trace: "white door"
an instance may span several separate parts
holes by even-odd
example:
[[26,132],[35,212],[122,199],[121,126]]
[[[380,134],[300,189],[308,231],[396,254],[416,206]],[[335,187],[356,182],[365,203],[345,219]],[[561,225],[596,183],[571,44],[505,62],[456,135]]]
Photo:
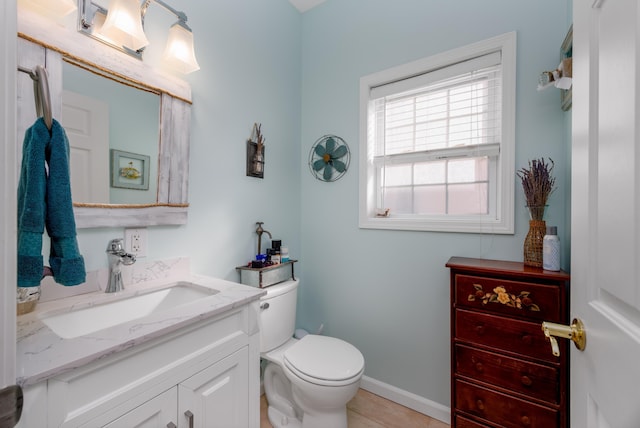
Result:
[[0,100],[0,161],[2,172],[0,180],[0,198],[2,205],[0,212],[0,389],[15,384],[16,374],[15,370],[16,316],[16,296],[17,262],[16,243],[17,205],[18,165],[16,127],[16,36],[16,2],[9,1],[0,3],[0,75],[0,89],[3,95]]
[[637,0],[574,0],[573,78],[572,181],[572,220],[571,315],[583,319],[586,332],[586,349],[582,353],[571,346],[571,426],[578,428],[640,428],[640,135],[639,131],[640,95],[640,42],[638,37],[640,5]]
[[65,129],[70,144],[70,165],[71,185],[74,202],[95,203],[109,203],[109,117],[108,104],[102,101],[69,91],[64,90],[62,96],[61,123]]

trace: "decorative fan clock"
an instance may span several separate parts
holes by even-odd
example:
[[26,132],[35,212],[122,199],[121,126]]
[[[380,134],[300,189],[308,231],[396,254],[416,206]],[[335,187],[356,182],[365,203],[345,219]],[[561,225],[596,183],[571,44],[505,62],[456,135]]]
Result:
[[309,158],[309,167],[312,174],[316,179],[327,182],[335,181],[341,178],[345,174],[348,169],[350,161],[350,151],[346,142],[340,137],[333,135],[325,135],[317,140],[313,145],[310,151]]

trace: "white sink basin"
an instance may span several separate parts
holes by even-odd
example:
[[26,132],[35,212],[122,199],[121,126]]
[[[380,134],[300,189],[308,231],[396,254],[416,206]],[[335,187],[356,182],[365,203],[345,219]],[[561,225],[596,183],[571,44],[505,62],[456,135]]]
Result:
[[218,293],[219,291],[187,282],[178,282],[171,286],[143,294],[139,294],[84,308],[50,315],[44,314],[40,317],[41,321],[62,338],[69,339],[82,336],[124,323],[145,317],[149,315],[165,311]]

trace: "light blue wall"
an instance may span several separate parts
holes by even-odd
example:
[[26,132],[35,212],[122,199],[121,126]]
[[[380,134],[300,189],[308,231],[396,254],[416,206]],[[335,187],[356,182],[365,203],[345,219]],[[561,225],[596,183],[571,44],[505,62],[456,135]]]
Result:
[[[313,331],[323,322],[327,334],[347,339],[361,349],[366,359],[366,375],[448,406],[449,400],[449,298],[447,260],[452,255],[522,260],[522,243],[528,227],[521,189],[516,186],[516,233],[512,236],[360,230],[358,226],[358,84],[361,76],[513,30],[518,32],[518,68],[516,168],[524,166],[529,159],[545,156],[555,159],[559,189],[551,196],[548,221],[558,226],[566,249],[568,178],[567,120],[559,107],[559,95],[555,90],[535,91],[539,72],[557,67],[560,46],[570,21],[565,1],[477,0],[430,1],[426,0],[330,0],[301,16],[286,0],[201,1],[185,0],[178,5],[187,13],[196,38],[196,50],[202,70],[187,76],[193,90],[189,223],[185,226],[149,228],[149,260],[190,255],[194,272],[238,280],[234,267],[247,261],[255,253],[255,221],[265,221],[265,228],[289,245],[291,256],[301,260],[297,269],[302,280],[297,324]],[[351,145],[352,169],[336,183],[320,183],[310,175],[307,165],[308,150],[317,138],[330,132],[339,135]],[[262,122],[266,139],[266,171],[264,180],[245,177],[245,142],[255,121]],[[104,250],[109,239],[123,235],[123,229],[80,230],[79,241],[89,270],[106,267]],[[150,32],[156,30],[150,16],[146,23]]]
[[558,190],[550,197],[547,224],[557,225],[564,243],[567,186],[567,146],[564,115],[560,108],[558,90],[535,91],[540,71],[556,68],[559,62],[559,48],[567,30],[568,10],[564,1],[465,0],[443,1],[407,0],[329,0],[302,16],[302,162],[306,162],[310,147],[319,136],[329,133],[339,135],[350,144],[352,155],[351,170],[340,180],[331,184],[316,181],[304,167],[301,174],[302,197],[301,239],[305,264],[298,318],[300,325],[312,331],[323,322],[326,334],[342,338],[356,345],[365,355],[366,375],[442,404],[449,404],[450,343],[449,338],[449,276],[445,264],[451,255],[522,261],[522,244],[529,226],[520,183],[516,183],[516,234],[510,236],[365,230],[358,227],[359,80],[362,76],[447,50],[515,30],[518,38],[516,127],[516,168],[521,168],[531,158],[550,157],[555,161]]

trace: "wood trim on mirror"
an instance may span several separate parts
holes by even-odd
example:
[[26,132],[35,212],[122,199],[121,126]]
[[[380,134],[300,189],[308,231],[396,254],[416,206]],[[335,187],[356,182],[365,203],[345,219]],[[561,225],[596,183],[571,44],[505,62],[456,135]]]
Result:
[[[112,73],[116,80],[124,80],[157,91],[161,95],[160,134],[160,143],[157,204],[126,205],[74,203],[74,211],[77,228],[109,227],[136,227],[185,224],[187,220],[190,129],[191,89],[187,82],[155,69],[140,61],[112,49],[103,44],[47,20],[31,12],[18,9],[18,64],[30,68],[35,64],[46,65],[49,75],[54,117],[59,117],[61,110],[62,76],[62,62],[65,56],[75,62],[79,62],[104,73]],[[23,110],[34,107],[21,107],[19,99],[17,133],[19,140],[35,116]],[[32,95],[23,101],[33,104]],[[22,88],[23,93],[33,89]],[[20,155],[22,141],[18,142]],[[19,98],[21,81],[18,85]]]

